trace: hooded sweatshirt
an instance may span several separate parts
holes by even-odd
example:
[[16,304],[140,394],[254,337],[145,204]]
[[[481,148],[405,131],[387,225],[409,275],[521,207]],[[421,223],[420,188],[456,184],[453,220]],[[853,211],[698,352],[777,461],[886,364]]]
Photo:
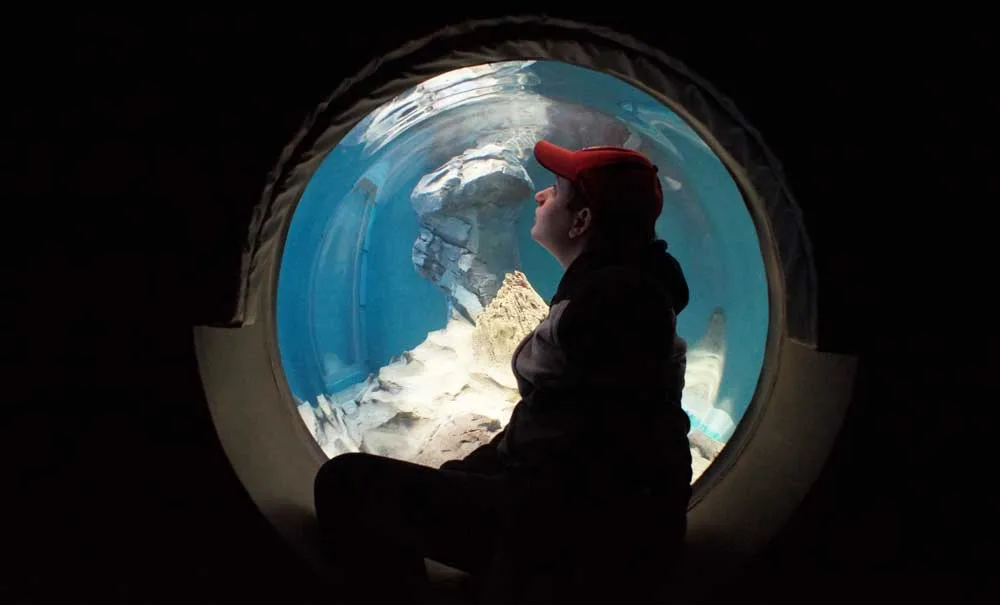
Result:
[[683,272],[664,241],[658,240],[635,251],[624,251],[604,247],[587,249],[569,265],[550,303],[549,315],[518,345],[511,362],[521,398],[504,430],[463,460],[449,461],[440,468],[490,474],[503,474],[520,479],[578,486],[652,486],[684,491],[690,487],[691,461],[687,437],[691,423],[680,405],[686,362],[686,343],[676,334],[676,317],[688,305],[689,291]]

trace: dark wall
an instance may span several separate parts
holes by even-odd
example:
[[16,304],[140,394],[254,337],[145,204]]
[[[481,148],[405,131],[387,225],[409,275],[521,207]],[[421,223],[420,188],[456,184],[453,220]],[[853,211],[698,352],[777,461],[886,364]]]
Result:
[[[134,20],[88,18],[68,25],[23,19],[4,37],[6,100],[0,168],[4,190],[10,328],[3,460],[11,464],[3,508],[8,520],[0,601],[48,602],[68,596],[83,602],[324,602],[321,584],[299,565],[259,515],[232,472],[216,439],[199,385],[189,327],[227,312],[248,214],[280,152],[315,104],[370,58],[436,28],[437,18],[408,16],[392,26],[361,18],[275,13],[250,17],[160,16]],[[596,20],[631,32],[687,63],[735,101],[784,163],[813,237],[820,276],[821,340],[831,350],[862,353],[857,399],[825,473],[787,530],[738,583],[718,589],[717,599],[790,603],[854,599],[863,582],[870,593],[957,596],[981,584],[956,578],[987,560],[958,561],[954,541],[965,533],[951,526],[978,517],[952,513],[957,490],[991,431],[981,407],[996,396],[979,385],[983,368],[998,367],[988,345],[996,334],[984,285],[990,281],[986,210],[998,198],[995,184],[980,178],[992,168],[996,99],[986,80],[996,49],[968,17],[913,26],[852,26],[827,20],[800,26],[693,26],[636,18]]]

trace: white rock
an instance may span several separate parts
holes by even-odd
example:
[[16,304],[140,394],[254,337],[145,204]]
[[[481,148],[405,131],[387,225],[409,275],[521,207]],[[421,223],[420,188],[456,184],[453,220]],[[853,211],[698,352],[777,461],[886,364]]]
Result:
[[[420,345],[406,352],[363,383],[329,397],[320,397],[315,408],[305,403],[299,406],[300,416],[326,454],[331,457],[349,451],[365,451],[435,467],[450,459],[459,459],[490,440],[506,423],[520,398],[509,362],[514,349],[549,312],[546,304],[521,272],[507,273],[493,301],[479,314],[475,327],[453,315],[444,329],[431,331]],[[724,341],[720,331],[724,318],[715,315],[709,334],[698,343],[694,376],[713,384],[718,380],[724,360]],[[724,444],[696,428],[689,435],[693,477],[696,481],[718,455]],[[705,415],[713,429],[726,428],[725,412],[709,406]],[[699,372],[697,359],[705,360]]]

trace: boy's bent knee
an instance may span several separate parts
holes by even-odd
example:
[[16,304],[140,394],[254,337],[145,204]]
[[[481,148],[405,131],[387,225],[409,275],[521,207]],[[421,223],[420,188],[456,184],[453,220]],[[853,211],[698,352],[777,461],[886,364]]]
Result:
[[367,456],[362,453],[345,453],[337,456],[326,461],[320,468],[316,476],[316,483],[342,480],[344,478],[352,476],[356,473],[358,469],[366,466],[367,460]]
[[337,456],[325,462],[318,471],[314,480],[314,497],[317,508],[327,506],[335,500],[342,500],[352,492],[352,488],[358,487],[358,479],[365,474],[365,469],[370,467],[370,457],[361,453],[345,453]]

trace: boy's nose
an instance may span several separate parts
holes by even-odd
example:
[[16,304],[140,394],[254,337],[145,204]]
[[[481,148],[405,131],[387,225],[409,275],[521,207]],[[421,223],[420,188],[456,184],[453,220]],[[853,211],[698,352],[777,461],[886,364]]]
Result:
[[546,188],[536,193],[535,198],[538,205],[542,205],[547,197],[547,194],[550,188]]

